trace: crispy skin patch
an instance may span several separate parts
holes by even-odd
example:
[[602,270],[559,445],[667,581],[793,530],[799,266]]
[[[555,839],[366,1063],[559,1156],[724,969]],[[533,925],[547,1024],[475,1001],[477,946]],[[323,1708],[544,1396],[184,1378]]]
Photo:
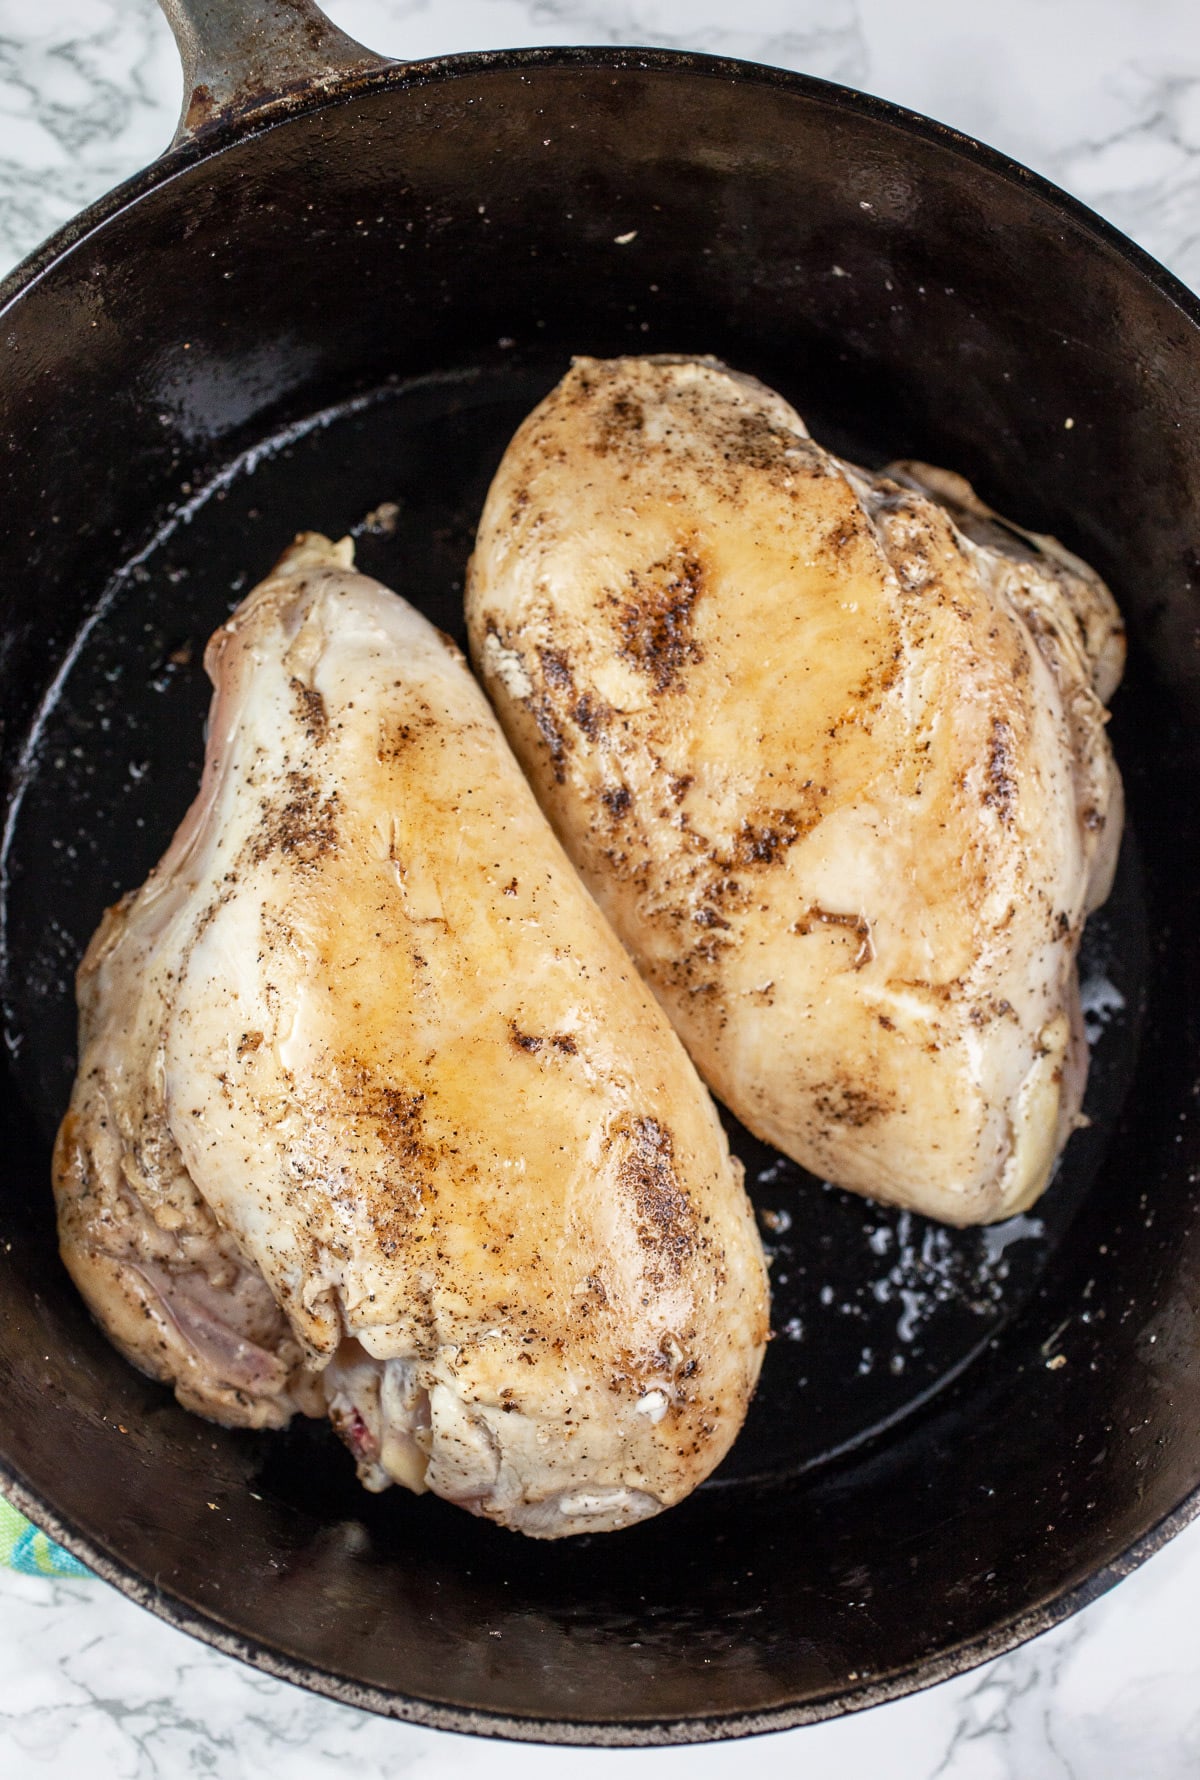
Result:
[[535,725],[549,755],[556,783],[565,783],[568,758],[579,736],[591,745],[601,741],[614,714],[608,704],[592,690],[577,691],[570,659],[563,650],[545,646],[536,649],[536,662],[522,660],[521,653],[497,625],[491,624],[488,631],[499,649],[519,665],[519,696]]
[[1002,823],[1011,825],[1018,788],[1013,773],[1014,740],[1011,725],[1001,718],[993,718],[987,764],[987,788],[984,794],[984,804],[995,810]]
[[299,723],[308,739],[317,745],[324,743],[328,735],[329,721],[324,699],[319,689],[306,684],[297,677],[293,677],[290,683]]
[[601,800],[615,821],[619,821],[628,813],[634,798],[628,787],[622,786],[606,787],[600,792]]
[[414,727],[409,723],[401,721],[386,722],[381,728],[380,738],[376,753],[377,760],[382,764],[399,760],[413,743],[415,735]]
[[545,693],[533,694],[525,701],[550,756],[556,782],[564,784],[566,776],[566,762],[569,746],[569,742],[561,726],[551,697]]
[[330,1104],[315,1110],[321,1119],[339,1118],[344,1124],[371,1132],[385,1158],[382,1170],[365,1171],[358,1181],[365,1207],[384,1254],[391,1256],[410,1239],[426,1205],[438,1197],[437,1174],[441,1158],[440,1146],[429,1141],[424,1126],[424,1094],[401,1087],[358,1058],[349,1057],[334,1064]]
[[607,704],[592,693],[586,691],[576,698],[570,709],[570,715],[577,728],[591,742],[597,741],[606,729],[612,714]]
[[852,1129],[861,1129],[884,1117],[893,1110],[890,1099],[860,1084],[841,1079],[818,1086],[812,1092],[813,1104],[818,1116],[829,1125],[838,1125]]
[[794,471],[796,459],[804,450],[794,432],[777,424],[767,415],[761,412],[732,410],[721,437],[725,461],[741,467],[758,471],[773,477],[784,471]]
[[509,1025],[510,1039],[515,1048],[530,1054],[538,1054],[546,1044],[561,1055],[576,1055],[579,1047],[574,1037],[568,1033],[552,1033],[545,1037],[525,1032],[520,1028],[515,1020],[510,1020]]
[[776,865],[794,843],[818,824],[822,813],[819,808],[805,812],[789,809],[770,812],[763,819],[743,821],[735,837],[728,861],[729,867],[739,868]]
[[257,865],[276,852],[297,869],[312,868],[338,847],[338,792],[331,792],[322,797],[319,784],[308,774],[294,768],[285,775],[282,794],[278,798],[263,800],[261,825],[250,846],[250,861]]
[[673,1141],[669,1130],[651,1117],[637,1116],[618,1129],[627,1149],[618,1171],[618,1182],[631,1196],[637,1215],[638,1237],[650,1265],[649,1278],[660,1277],[663,1270],[677,1278],[698,1244],[695,1212],[675,1170]]
[[[602,408],[597,418],[592,444],[594,449],[600,456],[643,449],[645,420],[644,407],[640,401],[624,392],[618,391]],[[586,385],[585,393],[590,393],[590,385]]]
[[568,659],[564,652],[550,647],[541,647],[538,652],[544,679],[547,686],[557,691],[573,691],[573,679]]
[[675,556],[652,564],[645,573],[630,572],[630,593],[624,598],[609,596],[615,607],[617,654],[649,679],[655,692],[661,695],[679,686],[684,668],[703,659],[703,650],[692,632],[694,609],[704,587],[705,571],[700,558],[693,548],[682,548]]

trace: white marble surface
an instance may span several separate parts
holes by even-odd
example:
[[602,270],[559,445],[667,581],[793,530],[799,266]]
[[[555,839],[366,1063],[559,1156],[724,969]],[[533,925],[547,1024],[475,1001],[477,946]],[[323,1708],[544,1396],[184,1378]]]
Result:
[[[271,1681],[177,1634],[99,1582],[50,1583],[0,1574],[0,1774],[7,1780],[171,1780],[211,1774],[222,1780],[330,1780],[352,1770],[356,1780],[552,1777],[722,1780],[752,1761],[760,1775],[862,1780],[1196,1780],[1200,1766],[1200,1524],[1103,1600],[1055,1632],[969,1676],[867,1714],[742,1745],[664,1752],[570,1753],[474,1741],[378,1720]],[[1200,13],[1194,0],[1006,0],[994,6],[952,0],[552,0],[329,0],[330,14],[380,51],[411,57],[475,47],[619,40],[702,48],[789,65],[874,90],[982,136],[1060,182],[1127,231],[1193,286],[1200,286]],[[0,0],[0,272],[73,212],[161,150],[172,132],[181,87],[171,39],[150,0]]]

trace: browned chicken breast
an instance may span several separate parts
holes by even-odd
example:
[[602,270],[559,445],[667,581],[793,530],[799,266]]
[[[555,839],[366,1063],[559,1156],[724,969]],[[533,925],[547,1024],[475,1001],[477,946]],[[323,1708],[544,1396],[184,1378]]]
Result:
[[1005,1218],[1038,1198],[1079,1115],[1087,1054],[1077,1007],[1076,956],[1085,914],[1107,895],[1122,827],[1120,783],[1104,733],[1105,705],[1122,672],[1123,634],[1112,596],[1094,574],[1059,546],[1000,522],[958,477],[912,464],[872,476],[822,451],[789,405],[762,385],[705,359],[580,360],[513,438],[486,501],[466,597],[473,654],[509,736],[557,832],[713,1088],[755,1133],[842,1186],[958,1224]]
[[202,791],[145,886],[108,913],[79,971],[80,1066],[54,1160],[63,1257],[103,1328],[135,1365],[173,1384],[182,1403],[227,1425],[281,1426],[295,1410],[330,1413],[372,1490],[399,1481],[541,1538],[624,1526],[680,1500],[716,1466],[740,1427],[764,1352],[767,1300],[761,1244],[714,1109],[685,1052],[555,841],[457,649],[403,601],[352,569],[351,546],[306,536],[213,637],[206,660],[215,687]]

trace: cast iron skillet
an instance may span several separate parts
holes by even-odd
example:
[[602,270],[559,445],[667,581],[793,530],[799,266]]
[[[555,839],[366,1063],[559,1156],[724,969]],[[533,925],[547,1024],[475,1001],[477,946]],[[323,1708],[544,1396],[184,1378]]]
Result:
[[[2,473],[5,1075],[0,1260],[4,1488],[43,1525],[133,1598],[229,1652],[335,1697],[433,1725],[545,1740],[632,1744],[724,1737],[821,1719],[918,1688],[1012,1646],[1093,1598],[1172,1534],[1200,1507],[1200,963],[1194,914],[1200,721],[1200,306],[1164,271],[1063,195],[970,140],[859,94],[770,69],[656,51],[541,51],[387,66],[333,30],[306,0],[169,0],[187,65],[188,117],[168,155],[59,235],[3,288]],[[804,1177],[731,1126],[773,1249],[776,1339],[746,1432],[718,1479],[673,1513],[622,1534],[537,1546],[429,1499],[365,1496],[327,1429],[232,1435],[192,1418],[118,1359],[91,1325],[56,1258],[46,1156],[73,1069],[72,967],[105,902],[142,879],[192,795],[201,755],[203,639],[300,526],[356,532],[361,560],[459,635],[462,573],[484,487],[513,426],[576,352],[712,351],[784,390],[826,443],[870,463],[908,454],[963,469],[1003,512],[1059,534],[1109,576],[1130,619],[1133,652],[1112,730],[1127,779],[1132,823],[1114,901],[1089,930],[1084,976],[1097,1039],[1085,1131],[1032,1219],[963,1236],[884,1212]]]

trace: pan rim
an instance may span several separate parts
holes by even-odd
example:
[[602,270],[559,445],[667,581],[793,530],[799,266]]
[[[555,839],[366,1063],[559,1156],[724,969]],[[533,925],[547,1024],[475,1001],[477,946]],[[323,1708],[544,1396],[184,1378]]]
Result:
[[238,145],[303,117],[385,90],[426,87],[493,72],[588,69],[684,75],[777,90],[859,116],[936,146],[1033,195],[1126,263],[1191,323],[1200,329],[1200,295],[1123,232],[1051,180],[969,134],[889,100],[824,78],[746,60],[668,48],[600,45],[469,51],[413,62],[395,61],[365,72],[334,78],[303,90],[280,93],[240,116],[215,122],[193,137],[169,146],[156,160],[94,201],[28,254],[0,283],[0,318],[58,263],[124,211],[192,169]]
[[488,1709],[449,1705],[352,1679],[330,1669],[289,1656],[248,1634],[236,1632],[214,1615],[164,1591],[63,1520],[0,1457],[0,1488],[15,1507],[119,1593],[176,1629],[261,1672],[347,1706],[432,1729],[499,1740],[564,1747],[625,1748],[678,1747],[776,1733],[847,1716],[920,1693],[1004,1655],[1070,1619],[1132,1574],[1200,1516],[1200,1485],[1128,1547],[1088,1577],[977,1636],[879,1679],[825,1693],[816,1699],[746,1712],[690,1715],[666,1719],[593,1719],[506,1714]]
[[[978,1635],[883,1677],[809,1699],[755,1711],[658,1719],[582,1719],[508,1715],[489,1709],[447,1705],[354,1680],[273,1648],[161,1589],[66,1521],[0,1456],[0,1485],[16,1507],[118,1591],[172,1626],[265,1673],[339,1702],[433,1729],[547,1745],[620,1748],[678,1746],[776,1732],[830,1720],[919,1692],[995,1659],[1068,1619],[1132,1573],[1200,1515],[1200,1483],[1130,1545],[1093,1573]],[[208,160],[302,117],[386,90],[421,89],[486,74],[571,69],[687,76],[776,90],[859,117],[938,147],[989,175],[1021,188],[1140,277],[1190,325],[1200,330],[1200,297],[1142,247],[1056,184],[964,132],[872,94],[791,70],[697,52],[622,45],[479,51],[387,65],[274,97],[248,114],[214,124],[193,139],[171,146],[157,160],[95,201],[43,242],[0,282],[0,316],[5,316],[58,265],[120,215]]]

